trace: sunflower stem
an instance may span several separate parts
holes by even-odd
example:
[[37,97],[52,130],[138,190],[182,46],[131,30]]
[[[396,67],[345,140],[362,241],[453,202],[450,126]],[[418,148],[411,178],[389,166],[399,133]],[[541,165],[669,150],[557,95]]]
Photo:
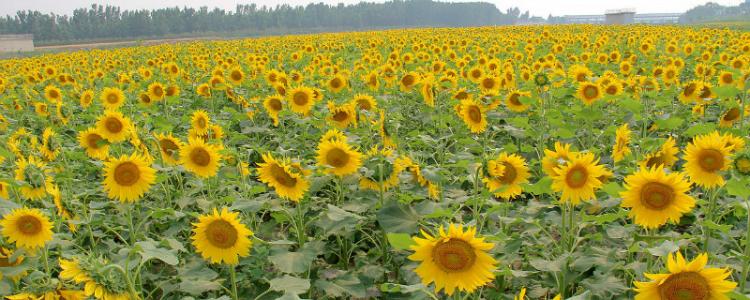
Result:
[[232,299],[234,300],[238,300],[237,286],[236,273],[235,266],[233,265],[228,265],[228,267],[230,275],[230,279],[232,287]]
[[[718,188],[714,188],[709,191],[709,201],[707,210],[705,214],[704,222],[710,222],[714,223],[714,217],[713,213],[715,206],[718,193]],[[703,229],[704,233],[704,237],[703,252],[707,252],[709,247],[709,243],[711,235],[711,228],[704,224]]]
[[302,201],[301,201],[296,205],[297,215],[297,221],[295,222],[295,226],[297,230],[298,243],[300,248],[304,247],[305,242],[304,229],[304,214],[302,208]]
[[740,280],[739,293],[744,294],[748,273],[750,270],[749,262],[750,264],[750,199],[745,198],[747,220],[746,231],[746,235],[744,249],[742,269]]
[[52,275],[50,271],[50,269],[48,257],[48,250],[47,246],[43,246],[45,247],[42,247],[43,254],[43,258],[45,269],[47,276],[52,277]]
[[128,205],[126,212],[128,220],[129,231],[130,239],[130,243],[131,245],[135,243],[136,238],[134,229],[132,212],[133,208],[134,210],[133,205]]

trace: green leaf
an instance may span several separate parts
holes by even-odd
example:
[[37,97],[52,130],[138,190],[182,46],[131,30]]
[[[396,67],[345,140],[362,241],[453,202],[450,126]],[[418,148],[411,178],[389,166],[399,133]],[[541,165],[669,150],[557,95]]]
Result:
[[653,247],[647,249],[649,253],[650,253],[655,256],[659,257],[663,257],[668,255],[669,254],[679,250],[679,246],[675,243],[669,240],[665,240],[658,246]]
[[143,241],[141,242],[137,242],[136,245],[139,249],[137,249],[138,253],[142,256],[142,261],[147,261],[153,258],[160,260],[167,264],[172,266],[177,265],[179,261],[176,255],[170,250],[164,248],[160,248],[156,247],[152,241]]
[[631,112],[639,112],[641,111],[643,106],[641,102],[628,98],[621,100],[617,102],[619,106]]
[[524,184],[524,190],[535,195],[550,194],[552,193],[551,184],[552,184],[552,180],[549,176],[545,176],[534,184]]
[[710,220],[704,220],[701,224],[701,225],[711,229],[720,231],[724,233],[727,233],[732,229],[733,225],[729,224],[718,224]]
[[349,273],[338,276],[333,280],[317,280],[315,283],[315,287],[325,291],[328,296],[335,297],[344,297],[348,295],[352,298],[366,298],[367,294],[366,288],[357,277]]
[[313,260],[318,254],[318,250],[315,242],[311,243],[307,243],[300,251],[294,252],[290,252],[285,249],[281,250],[276,250],[274,254],[268,257],[270,261],[284,273],[300,273],[308,271],[311,265]]
[[727,193],[731,195],[746,199],[750,196],[750,178],[733,178],[728,181],[726,185]]
[[415,243],[409,234],[401,233],[387,233],[387,238],[392,247],[398,250],[405,250],[410,248],[410,246],[415,245]]
[[284,276],[270,280],[270,289],[276,291],[296,294],[296,295],[304,293],[308,291],[311,285],[309,279],[304,279],[288,275],[284,275]]
[[338,207],[328,204],[327,210],[320,217],[315,223],[315,225],[321,228],[328,234],[337,234],[351,232],[350,229],[355,227],[358,222],[362,217],[358,215],[348,212]]
[[740,90],[733,86],[718,86],[712,88],[712,91],[716,94],[718,98],[726,99],[733,98],[739,94]]
[[602,190],[612,197],[619,198],[620,196],[620,192],[624,191],[625,190],[621,185],[616,182],[609,182],[602,187]]
[[684,134],[689,137],[693,137],[699,135],[707,134],[715,130],[716,128],[716,124],[712,123],[700,123],[692,126],[685,131]]
[[393,201],[377,212],[377,220],[381,227],[387,232],[404,232],[408,233],[416,231],[419,219],[420,219],[412,207],[408,206],[402,206],[397,202]]
[[625,210],[621,210],[615,213],[608,213],[596,215],[583,215],[582,220],[585,222],[593,222],[600,225],[605,224],[611,223],[617,220],[623,219],[629,213]]
[[193,295],[199,295],[205,292],[218,290],[222,288],[222,285],[216,281],[212,281],[200,279],[195,279],[191,280],[183,280],[179,285],[179,290],[187,293]]
[[674,130],[678,128],[684,123],[684,119],[677,117],[669,117],[671,118],[656,120],[655,122],[659,127],[661,129],[670,130]]

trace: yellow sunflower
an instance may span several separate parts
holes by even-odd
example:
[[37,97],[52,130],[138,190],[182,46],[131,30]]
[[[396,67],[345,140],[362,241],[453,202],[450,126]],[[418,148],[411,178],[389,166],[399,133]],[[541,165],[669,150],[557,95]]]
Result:
[[210,123],[211,125],[209,114],[204,110],[197,110],[192,113],[191,118],[191,129],[195,131],[199,135],[204,135],[208,134]]
[[171,134],[155,134],[155,138],[157,139],[159,146],[161,156],[164,162],[169,165],[175,165],[179,164],[179,152],[182,147],[184,143],[170,133]]
[[745,148],[746,143],[744,138],[740,136],[735,135],[730,132],[725,132],[725,133],[721,135],[725,142],[726,146],[730,149],[730,153],[733,153],[741,151]]
[[625,190],[619,194],[624,198],[620,206],[631,209],[629,215],[635,223],[648,229],[654,229],[663,225],[668,221],[678,223],[681,216],[694,208],[696,202],[688,193],[690,189],[690,184],[681,173],[675,172],[668,173],[662,168],[655,166],[649,169],[641,169],[637,172],[625,178]]
[[470,293],[495,279],[494,271],[498,262],[486,252],[494,247],[493,243],[484,242],[484,238],[476,237],[476,227],[469,227],[465,232],[462,225],[450,224],[447,233],[441,225],[439,229],[439,236],[434,237],[425,231],[421,231],[423,238],[412,237],[416,244],[409,248],[415,252],[407,258],[421,263],[415,270],[425,286],[434,283],[436,292],[442,290],[450,297],[456,290]]
[[[84,290],[83,292],[86,297],[91,297],[102,300],[137,300],[130,297],[127,291],[124,275],[120,272],[107,267],[110,263],[102,259],[90,260],[81,260],[77,259],[67,260],[60,258],[59,263],[61,270],[59,275],[61,279],[70,280],[78,284],[84,284]],[[109,271],[101,271],[106,269]]]
[[215,207],[212,214],[209,214],[200,216],[198,222],[194,224],[192,240],[197,252],[201,254],[203,258],[213,263],[223,263],[231,265],[236,265],[239,261],[239,257],[245,257],[249,255],[252,244],[250,238],[254,233],[239,221],[238,212],[229,212],[225,206],[220,213]]
[[53,85],[49,85],[45,87],[44,92],[45,99],[50,102],[53,103],[60,101],[62,98],[62,93],[60,89]]
[[179,154],[181,164],[189,171],[200,177],[206,178],[215,176],[219,167],[219,162],[221,159],[221,155],[217,146],[205,143],[202,139],[190,139],[187,145],[181,148]]
[[399,81],[399,86],[401,91],[406,92],[410,91],[411,89],[419,83],[420,79],[420,75],[414,72],[409,72],[403,76]]
[[125,97],[124,93],[121,89],[114,87],[108,87],[104,88],[100,96],[100,99],[105,109],[110,110],[115,110],[119,108],[123,105],[125,101]]
[[351,125],[356,126],[357,122],[355,104],[350,102],[342,105],[336,105],[334,102],[330,101],[327,103],[329,114],[326,119],[335,126],[339,128],[345,128]]
[[44,247],[46,243],[52,240],[53,232],[52,230],[53,226],[49,220],[40,210],[32,208],[17,208],[6,214],[0,222],[0,226],[2,226],[2,234],[8,243],[15,243],[16,247],[23,248],[32,253],[38,248]]
[[32,156],[27,157],[29,158],[20,158],[17,163],[17,168],[15,172],[15,179],[21,183],[21,187],[20,189],[22,197],[29,200],[37,200],[46,196],[47,194],[46,190],[48,185],[52,183],[52,178],[51,173],[46,164],[39,159]]
[[595,101],[602,97],[602,92],[600,86],[594,83],[588,82],[584,82],[579,85],[576,94],[577,97],[581,100],[587,105],[591,105]]
[[506,96],[505,103],[508,109],[514,112],[521,112],[526,111],[530,106],[525,104],[520,101],[520,97],[527,97],[531,96],[531,92],[516,91],[512,91]]
[[0,199],[10,200],[9,199],[9,187],[7,183],[3,181],[0,181]]
[[562,192],[560,202],[570,202],[575,206],[581,201],[595,199],[595,191],[602,186],[601,177],[605,176],[609,173],[604,166],[598,164],[598,159],[596,159],[592,153],[580,153],[575,155],[565,164],[555,169],[556,175],[552,176],[553,181],[552,186],[553,191]]
[[461,101],[458,108],[459,110],[458,112],[460,117],[469,128],[472,133],[480,133],[485,131],[488,124],[485,113],[487,109],[480,103],[479,103],[470,97]]
[[148,96],[154,101],[159,101],[163,99],[164,99],[166,93],[166,89],[163,84],[162,84],[158,82],[154,82],[149,85],[147,89],[148,93]]
[[317,159],[318,165],[325,168],[324,172],[338,176],[343,176],[357,172],[362,163],[361,158],[363,155],[344,141],[338,140],[328,140],[319,142],[317,153]]
[[103,115],[99,117],[96,124],[97,132],[101,137],[112,143],[120,142],[125,140],[130,136],[130,132],[132,129],[131,121],[118,111],[106,111]]
[[42,143],[39,147],[39,150],[47,161],[52,161],[58,156],[61,151],[60,145],[55,132],[52,128],[48,127],[43,131],[42,138]]
[[358,94],[353,97],[352,101],[355,105],[357,109],[367,111],[376,111],[377,109],[377,102],[372,96],[363,94]]
[[710,188],[723,186],[725,182],[721,172],[726,170],[731,166],[730,150],[722,136],[716,132],[706,135],[696,136],[690,144],[684,150],[684,157],[686,161],[684,169],[690,178],[691,182],[705,188]]
[[628,124],[622,124],[616,131],[615,143],[613,147],[613,161],[617,162],[621,161],[624,157],[630,153],[631,151],[628,145],[630,141],[631,132],[628,127]]
[[128,156],[121,156],[118,158],[114,158],[104,163],[104,177],[103,186],[110,199],[116,199],[122,202],[134,202],[143,196],[153,184],[156,178],[155,174],[156,172],[144,158],[136,154]]
[[490,191],[494,193],[495,197],[509,200],[519,195],[523,192],[522,184],[527,183],[530,176],[528,168],[524,159],[520,156],[515,154],[501,153],[498,157],[487,162],[487,176],[482,179]]
[[576,152],[570,150],[571,146],[570,144],[558,142],[555,141],[554,150],[544,149],[545,155],[542,161],[542,169],[548,176],[552,176],[556,175],[556,168],[566,163]]
[[727,279],[731,274],[731,270],[724,268],[705,268],[709,257],[706,253],[701,254],[692,261],[687,262],[680,252],[668,255],[667,266],[669,273],[663,274],[643,274],[652,281],[644,282],[634,282],[636,295],[634,300],[661,300],[684,299],[729,300],[727,294],[736,288],[737,284]]
[[[22,255],[18,255],[14,257],[14,251],[7,249],[3,247],[0,247],[0,267],[6,268],[7,267],[12,267],[20,265],[26,258]],[[24,278],[27,272],[21,272],[9,277],[12,281],[17,282]],[[0,272],[0,279],[3,279],[3,274]]]
[[264,163],[258,164],[258,174],[260,181],[265,183],[274,188],[279,197],[288,199],[296,202],[300,201],[310,186],[308,180],[304,178],[309,175],[309,171],[304,169],[298,164],[291,164],[287,161],[275,159],[270,153],[262,155]]
[[78,133],[78,138],[79,144],[85,151],[88,156],[92,158],[102,160],[106,159],[109,155],[109,144],[98,132],[95,128],[89,128],[85,130]]
[[272,118],[273,122],[273,126],[279,126],[279,114],[283,109],[283,97],[279,95],[272,95],[264,99],[263,105],[268,115]]
[[679,150],[676,146],[676,142],[673,137],[669,137],[662,145],[659,150],[653,153],[647,154],[645,158],[638,164],[642,168],[650,168],[656,166],[661,166],[665,168],[670,168],[676,163],[678,159],[676,155],[678,154]]
[[315,103],[315,99],[314,95],[313,90],[307,87],[298,87],[291,90],[287,93],[287,99],[293,112],[307,116],[312,109]]

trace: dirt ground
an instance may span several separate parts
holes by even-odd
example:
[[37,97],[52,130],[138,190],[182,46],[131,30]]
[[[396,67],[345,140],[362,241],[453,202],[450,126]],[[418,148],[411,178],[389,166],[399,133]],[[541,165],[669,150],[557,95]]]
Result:
[[192,41],[195,40],[219,40],[225,38],[217,37],[188,37],[184,38],[157,39],[147,40],[139,40],[123,41],[105,42],[91,43],[73,44],[46,46],[35,47],[35,51],[70,51],[90,49],[101,48],[109,48],[126,47],[142,45],[149,46],[147,45],[167,44]]

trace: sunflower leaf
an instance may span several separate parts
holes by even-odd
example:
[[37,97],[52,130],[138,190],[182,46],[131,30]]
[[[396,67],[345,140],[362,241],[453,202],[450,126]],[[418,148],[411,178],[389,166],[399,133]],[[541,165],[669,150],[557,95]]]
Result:
[[284,276],[270,280],[270,289],[276,291],[295,294],[296,295],[304,293],[308,291],[310,287],[310,283],[309,279],[304,279],[288,275],[284,275]]

